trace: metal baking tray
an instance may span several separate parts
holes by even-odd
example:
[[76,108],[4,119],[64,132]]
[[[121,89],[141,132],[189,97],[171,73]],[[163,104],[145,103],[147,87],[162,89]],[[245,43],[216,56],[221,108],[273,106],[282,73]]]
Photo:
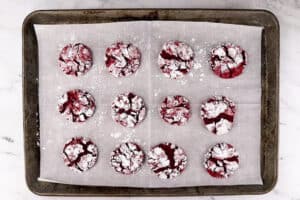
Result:
[[[41,195],[87,196],[175,196],[210,195],[232,195],[261,194],[271,191],[277,180],[278,156],[278,137],[279,95],[279,25],[278,21],[274,15],[268,11],[264,10],[245,10],[211,9],[113,9],[97,10],[91,9],[89,10],[52,10],[34,11],[26,17],[23,23],[23,104],[24,136],[26,181],[29,189],[36,194]],[[39,123],[38,88],[38,74],[39,69],[38,60],[38,45],[33,25],[38,24],[82,24],[127,21],[137,21],[139,20],[161,20],[184,21],[200,21],[246,25],[263,26],[262,43],[262,55],[261,84],[262,88],[261,107],[261,173],[263,184],[259,185],[206,186],[201,186],[174,188],[139,188],[117,187],[89,186],[84,186],[70,185],[38,181],[40,170],[40,148],[38,144]]]

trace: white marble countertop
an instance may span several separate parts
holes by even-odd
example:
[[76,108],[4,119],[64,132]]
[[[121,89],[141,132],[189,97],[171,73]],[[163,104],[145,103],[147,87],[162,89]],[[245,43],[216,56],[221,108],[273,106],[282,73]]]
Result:
[[[193,0],[161,0],[157,1],[137,0],[133,1],[127,0],[91,0],[87,1],[77,0],[68,1],[54,0],[9,0],[1,3],[0,12],[0,44],[3,45],[0,51],[0,95],[1,97],[0,110],[3,114],[0,118],[1,123],[0,138],[0,193],[1,199],[19,200],[46,199],[61,199],[61,197],[40,197],[35,195],[29,191],[25,183],[24,166],[22,114],[22,53],[21,48],[22,44],[21,31],[22,23],[25,16],[34,10],[43,9],[68,9],[91,8],[187,8],[247,8],[252,9],[257,8],[270,10],[278,17],[281,29],[280,48],[281,53],[280,68],[280,128],[279,173],[278,182],[274,190],[267,194],[258,196],[196,197],[182,197],[179,199],[239,199],[290,200],[300,200],[300,171],[299,173],[300,158],[295,147],[299,145],[300,137],[300,123],[296,120],[300,112],[300,78],[298,77],[300,73],[299,59],[300,55],[300,0],[254,0],[250,1],[226,0],[221,1],[215,0],[205,0],[201,1]],[[82,197],[78,198],[70,197],[64,199],[83,199]],[[94,197],[88,199],[102,199]],[[161,199],[171,199],[169,198],[158,198]]]

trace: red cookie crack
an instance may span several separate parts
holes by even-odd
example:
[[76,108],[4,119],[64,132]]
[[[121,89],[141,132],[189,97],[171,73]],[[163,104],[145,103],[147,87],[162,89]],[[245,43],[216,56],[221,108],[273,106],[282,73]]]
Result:
[[208,150],[208,151],[205,155],[205,159],[204,166],[209,174],[213,177],[218,178],[227,178],[233,174],[239,167],[239,154],[231,144],[223,143],[219,143],[214,146]]
[[172,125],[175,125],[180,126],[185,125],[191,116],[191,109],[189,100],[185,97],[180,95],[177,95],[173,96],[166,96],[162,103],[159,111],[162,119],[166,122]]
[[117,96],[114,100],[112,104],[112,116],[113,120],[125,127],[135,127],[135,126],[143,121],[146,115],[146,109],[144,101],[141,97],[134,94],[135,93],[127,92],[129,93],[124,93]]
[[247,63],[247,56],[245,50],[243,50],[240,46],[228,43],[227,43],[212,49],[211,54],[210,64],[212,69],[215,74],[222,78],[233,78],[241,74],[243,71]]
[[153,172],[160,178],[163,179],[171,179],[176,177],[181,174],[184,170],[187,164],[187,157],[183,149],[174,144],[170,143],[162,143],[158,145],[153,147],[152,148],[148,154],[148,164]]
[[59,65],[62,70],[65,74],[78,77],[77,76],[85,74],[91,68],[93,63],[92,54],[90,48],[85,45],[81,43],[76,43],[78,44],[69,44],[64,47],[61,51],[59,55]]
[[161,70],[166,77],[173,79],[181,78],[190,71],[193,66],[194,54],[194,52],[190,46],[180,41],[167,41],[163,46],[158,59],[158,63]]
[[231,129],[233,124],[235,112],[236,112],[235,104],[228,98],[224,96],[215,96],[213,97],[208,99],[206,102],[202,103],[201,108],[201,117],[207,129],[211,132],[217,135],[222,135],[228,133]]
[[120,173],[122,174],[129,175],[135,173],[139,170],[140,170],[143,164],[145,157],[145,155],[140,146],[135,143],[129,142],[119,145],[111,154],[111,158],[110,163],[111,161],[111,165],[115,170],[115,171]]
[[105,56],[105,63],[108,70],[113,76],[118,77],[125,77],[135,73],[138,69],[140,67],[141,59],[141,54],[138,48],[132,44],[130,43],[118,42],[111,45],[111,46],[106,49]]
[[74,89],[76,90],[71,90],[67,92],[61,96],[58,101],[58,109],[61,114],[65,116],[67,120],[70,120],[74,122],[84,122],[94,114],[96,108],[95,101],[92,95],[85,91],[78,89]]
[[63,149],[63,158],[65,165],[69,167],[71,169],[77,172],[82,172],[86,171],[94,166],[97,160],[98,156],[98,151],[97,147],[90,139],[82,137],[74,137],[66,142]]

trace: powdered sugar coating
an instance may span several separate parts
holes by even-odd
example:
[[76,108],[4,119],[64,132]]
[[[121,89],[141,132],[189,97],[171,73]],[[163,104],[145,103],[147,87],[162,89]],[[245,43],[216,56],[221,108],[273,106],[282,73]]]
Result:
[[63,157],[65,165],[69,167],[71,169],[77,172],[82,172],[86,171],[91,168],[95,165],[98,158],[98,151],[97,147],[90,139],[82,137],[74,137],[66,142],[63,149]]
[[228,133],[231,129],[233,124],[235,112],[236,112],[235,104],[228,98],[224,96],[215,96],[210,98],[205,102],[201,104],[201,117],[207,129],[211,132],[217,135],[222,135]]
[[91,49],[85,45],[81,43],[77,43],[75,44],[69,44],[64,47],[61,51],[59,55],[59,65],[63,72],[68,75],[76,76],[85,74],[92,66],[93,62]]
[[180,41],[167,41],[163,46],[161,51],[159,55],[158,62],[160,68],[166,77],[173,79],[181,78],[190,71],[191,68],[193,67],[194,53],[193,49],[188,45]]
[[180,95],[177,95],[173,96],[166,96],[162,103],[159,111],[162,119],[166,122],[172,125],[176,125],[180,126],[185,125],[191,116],[191,109],[189,100],[185,97]]
[[112,75],[116,77],[123,77],[128,76],[136,72],[140,66],[141,60],[141,54],[138,48],[132,44],[130,43],[118,42],[111,45],[111,46],[106,49],[105,56],[105,63],[107,68]]
[[247,58],[246,53],[240,46],[228,43],[227,43],[212,49],[211,54],[211,59],[210,61],[211,67],[215,74],[222,78],[233,78],[241,74],[243,71],[247,63],[246,56]]
[[143,151],[140,147],[140,146],[135,143],[130,142],[126,142],[118,146],[111,154],[111,158],[110,162],[112,167],[118,172],[122,174],[129,175],[135,173],[139,170],[140,170],[144,161],[145,157],[145,155]]
[[69,91],[65,93],[59,98],[58,103],[58,109],[61,114],[65,116],[67,120],[70,120],[74,122],[83,122],[87,120],[88,118],[92,117],[94,113],[96,108],[95,101],[92,95],[89,93],[85,91],[79,89],[75,89]]
[[127,92],[129,93],[124,93],[117,96],[114,100],[112,104],[112,116],[113,120],[125,127],[135,127],[135,126],[143,121],[146,115],[146,109],[144,101],[141,97],[134,94],[135,93]]
[[212,177],[221,178],[227,178],[235,172],[239,167],[239,154],[231,144],[223,143],[219,143],[217,144],[211,148],[209,150],[205,155],[204,167],[205,167],[207,171]]
[[176,177],[182,173],[186,167],[187,163],[187,157],[183,149],[174,144],[170,143],[162,143],[158,145],[151,148],[150,152],[148,154],[148,158],[147,162],[151,169],[159,178],[164,179],[171,179]]

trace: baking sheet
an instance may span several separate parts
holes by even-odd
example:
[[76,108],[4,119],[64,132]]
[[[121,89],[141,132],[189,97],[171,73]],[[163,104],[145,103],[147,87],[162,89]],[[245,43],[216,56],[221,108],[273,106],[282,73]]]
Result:
[[[262,184],[260,169],[260,143],[261,69],[261,27],[235,25],[199,22],[170,22],[157,21],[149,22],[127,22],[100,24],[62,25],[34,25],[37,35],[39,51],[39,90],[40,134],[41,161],[40,166],[40,180],[70,184],[116,186],[143,187],[174,187],[185,186],[218,185]],[[110,167],[109,162],[110,153],[118,143],[125,141],[137,141],[147,153],[151,146],[161,142],[168,141],[173,142],[185,149],[189,159],[188,166],[182,175],[173,180],[160,180],[152,173],[146,164],[136,175],[126,176],[118,174]],[[195,50],[197,63],[189,75],[179,80],[170,80],[162,75],[157,64],[157,57],[163,43],[171,39],[176,39],[187,42]],[[216,136],[208,132],[201,123],[200,116],[200,103],[208,97],[216,94],[224,94],[236,102],[238,111],[236,115],[234,127],[229,134],[222,136]],[[241,45],[248,53],[248,63],[247,67],[242,75],[231,80],[220,79],[211,72],[207,60],[207,53],[210,48],[224,41],[228,41]],[[104,67],[104,52],[106,47],[117,40],[130,41],[139,47],[142,53],[142,65],[136,74],[130,77],[118,79],[110,75]],[[89,137],[97,144],[101,155],[95,167],[83,174],[77,174],[70,170],[64,165],[61,154],[64,143],[67,139],[79,135]],[[228,142],[234,145],[240,154],[240,169],[229,179],[224,180],[211,178],[203,168],[203,155],[209,147],[220,141]],[[94,116],[84,124],[77,124],[67,121],[58,112],[56,108],[58,97],[67,90],[75,88],[80,88],[89,91],[96,99],[97,110]],[[110,116],[110,105],[116,95],[127,91],[131,91],[143,97],[149,110],[146,120],[134,129],[123,128],[114,122]],[[56,63],[60,49],[66,44],[71,42],[81,42],[87,44],[92,49],[94,57],[94,66],[86,75],[77,78],[64,75]],[[182,94],[190,99],[192,106],[192,117],[187,125],[180,127],[173,127],[163,122],[158,115],[158,107],[164,96],[173,94]]]

